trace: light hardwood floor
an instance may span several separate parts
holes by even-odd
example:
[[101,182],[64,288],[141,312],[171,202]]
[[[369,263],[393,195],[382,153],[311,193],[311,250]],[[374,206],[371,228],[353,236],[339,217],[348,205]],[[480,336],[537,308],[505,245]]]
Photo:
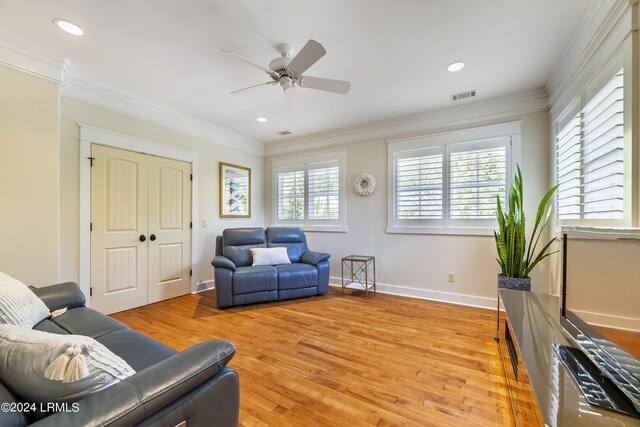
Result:
[[179,351],[206,339],[227,339],[236,345],[237,353],[229,365],[239,373],[241,387],[240,424],[248,426],[387,426],[394,425],[447,426],[508,426],[513,423],[495,335],[495,311],[381,294],[373,296],[342,295],[333,288],[326,296],[222,310],[215,308],[215,292],[186,296],[115,314],[115,318]]

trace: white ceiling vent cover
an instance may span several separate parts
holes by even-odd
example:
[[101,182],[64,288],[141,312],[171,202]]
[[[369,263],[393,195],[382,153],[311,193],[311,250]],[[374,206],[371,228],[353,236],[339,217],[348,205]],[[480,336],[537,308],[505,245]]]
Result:
[[462,92],[460,93],[451,95],[451,99],[452,101],[456,101],[468,98],[475,97],[476,95],[476,90],[472,90],[470,91]]

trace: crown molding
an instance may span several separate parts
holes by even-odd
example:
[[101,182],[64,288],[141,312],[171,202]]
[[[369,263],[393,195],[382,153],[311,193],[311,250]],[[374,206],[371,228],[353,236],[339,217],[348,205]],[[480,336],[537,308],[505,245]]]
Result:
[[465,103],[457,106],[400,118],[361,125],[354,127],[340,129],[288,140],[270,143],[266,144],[266,156],[277,156],[301,151],[312,150],[370,140],[397,138],[421,132],[428,132],[444,127],[464,125],[483,121],[515,116],[527,113],[546,110],[548,108],[546,92],[542,89],[504,97]]
[[69,62],[64,58],[43,50],[23,41],[18,42],[10,39],[5,36],[0,36],[0,64],[5,66],[55,83],[59,85],[64,85],[64,76],[69,67]]
[[211,141],[254,154],[264,156],[266,146],[262,143],[179,112],[142,99],[68,75],[60,93],[64,96],[91,104],[153,123]]
[[[631,27],[631,9],[630,4],[636,0],[615,0],[613,4],[605,2],[595,2],[583,22],[580,28],[565,51],[560,62],[553,72],[547,84],[547,90],[549,97],[550,110],[554,118],[559,117],[566,107],[572,103],[588,82],[589,78],[599,71],[598,66],[593,69],[588,69],[590,64],[596,59],[601,66],[610,59],[612,53],[617,50],[621,41],[625,38]],[[604,45],[608,49],[601,49]]]

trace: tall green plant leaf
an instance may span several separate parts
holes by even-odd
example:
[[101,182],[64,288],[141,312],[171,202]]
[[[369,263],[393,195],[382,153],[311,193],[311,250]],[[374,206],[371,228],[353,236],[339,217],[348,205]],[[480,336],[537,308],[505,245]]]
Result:
[[555,239],[550,240],[536,255],[536,248],[543,232],[547,226],[552,213],[551,200],[558,186],[551,188],[542,199],[536,212],[534,225],[528,245],[526,235],[526,216],[524,210],[524,198],[522,172],[518,166],[506,199],[507,209],[506,213],[498,196],[496,201],[497,209],[498,230],[494,234],[498,256],[497,260],[503,275],[516,278],[521,277],[527,277],[530,272],[540,261],[556,252],[548,252]]

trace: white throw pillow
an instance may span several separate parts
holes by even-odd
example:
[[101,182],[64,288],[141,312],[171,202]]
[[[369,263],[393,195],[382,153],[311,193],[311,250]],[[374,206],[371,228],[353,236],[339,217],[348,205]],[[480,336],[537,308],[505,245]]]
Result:
[[78,335],[64,335],[45,332],[12,325],[0,325],[0,377],[4,383],[26,401],[33,402],[75,402],[94,392],[101,390],[136,373],[125,361],[92,338]]
[[276,247],[274,248],[250,248],[251,253],[253,258],[253,266],[268,265],[289,264],[291,263],[288,256],[287,248],[283,247]]
[[22,326],[30,329],[41,321],[49,316],[49,310],[42,300],[41,300],[24,284],[16,279],[4,273],[0,272],[0,323]]

